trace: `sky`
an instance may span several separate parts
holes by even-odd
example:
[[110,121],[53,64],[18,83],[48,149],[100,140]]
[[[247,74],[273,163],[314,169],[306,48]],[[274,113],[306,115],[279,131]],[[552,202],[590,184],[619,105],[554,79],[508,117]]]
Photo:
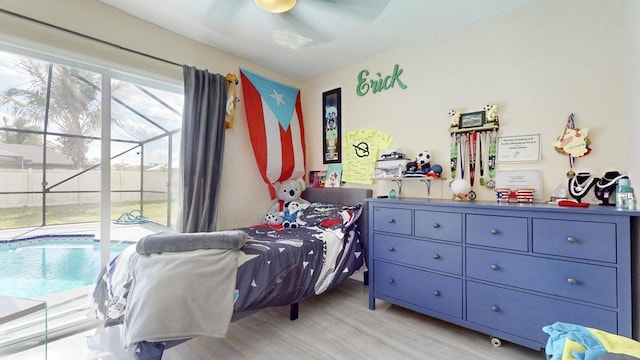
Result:
[[[113,91],[113,95],[122,101],[134,111],[127,109],[123,106],[114,102],[112,108],[122,126],[118,128],[112,126],[112,138],[120,138],[129,140],[146,139],[160,135],[165,132],[180,128],[182,120],[183,98],[183,93],[176,93],[144,86],[145,89],[168,104],[171,110],[138,89],[135,85],[118,80],[122,83]],[[17,64],[24,57],[0,50],[0,92],[13,88],[29,89],[31,76],[21,69]],[[145,153],[145,163],[151,163],[166,164],[168,151],[165,141],[160,141]],[[100,141],[91,141],[87,155],[87,159],[100,159]],[[6,117],[12,119],[13,117],[6,106],[0,106],[0,118]],[[116,160],[117,163],[137,165],[131,161],[138,161],[135,156]],[[151,124],[134,112],[139,112],[164,128],[161,129]],[[113,145],[112,153],[120,153],[122,146]],[[174,166],[177,166],[177,156],[174,155]],[[124,148],[131,147],[127,143]],[[0,126],[4,126],[3,121]]]

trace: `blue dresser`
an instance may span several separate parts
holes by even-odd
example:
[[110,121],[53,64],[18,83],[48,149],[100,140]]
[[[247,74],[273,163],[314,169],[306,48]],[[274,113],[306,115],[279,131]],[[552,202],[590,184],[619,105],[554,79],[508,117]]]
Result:
[[545,348],[547,336],[540,328],[558,321],[574,323],[632,337],[632,250],[637,248],[632,238],[640,212],[617,210],[613,207],[593,205],[587,208],[571,208],[542,204],[512,204],[489,202],[471,202],[403,198],[399,199],[369,199],[369,308],[374,310],[378,299],[490,335],[496,340],[502,339],[535,349]]

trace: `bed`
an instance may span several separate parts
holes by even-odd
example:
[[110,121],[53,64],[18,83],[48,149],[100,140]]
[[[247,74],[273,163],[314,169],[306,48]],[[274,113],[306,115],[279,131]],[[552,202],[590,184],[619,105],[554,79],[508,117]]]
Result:
[[[273,306],[291,306],[291,320],[297,319],[297,304],[305,299],[319,295],[337,285],[365,266],[368,241],[365,199],[371,196],[371,190],[340,188],[308,188],[302,196],[312,204],[302,212],[300,227],[283,229],[261,224],[251,227],[216,233],[216,236],[242,233],[243,241],[240,249],[195,249],[188,251],[169,251],[146,255],[136,252],[133,246],[126,249],[102,271],[95,286],[93,298],[97,317],[104,320],[104,326],[95,341],[113,343],[115,337],[128,355],[137,359],[160,359],[164,350],[196,336],[224,337],[230,323],[263,308]],[[174,236],[197,236],[194,234],[174,234]],[[102,336],[111,340],[98,339]]]

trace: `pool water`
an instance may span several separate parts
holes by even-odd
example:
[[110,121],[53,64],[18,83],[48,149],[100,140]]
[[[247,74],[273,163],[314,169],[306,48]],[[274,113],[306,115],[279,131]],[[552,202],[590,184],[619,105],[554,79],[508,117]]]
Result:
[[[0,295],[25,298],[33,298],[94,284],[100,271],[100,252],[99,245],[92,237],[79,240],[59,240],[51,239],[22,241],[0,246]],[[131,243],[121,242],[110,247],[110,255],[112,259]]]

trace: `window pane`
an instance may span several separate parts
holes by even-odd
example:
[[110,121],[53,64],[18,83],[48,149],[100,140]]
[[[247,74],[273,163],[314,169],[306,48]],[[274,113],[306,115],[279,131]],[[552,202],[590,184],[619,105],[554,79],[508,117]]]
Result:
[[[101,93],[100,89],[101,81],[101,75],[92,72],[60,65],[53,65],[52,74],[48,123],[48,131],[55,133],[90,136],[99,137],[100,133],[101,105]],[[71,153],[76,150],[72,147],[65,149],[65,153]]]
[[45,98],[48,75],[48,63],[9,53],[0,51],[0,118],[2,122],[0,126],[13,129],[34,130],[42,131],[44,127]]

